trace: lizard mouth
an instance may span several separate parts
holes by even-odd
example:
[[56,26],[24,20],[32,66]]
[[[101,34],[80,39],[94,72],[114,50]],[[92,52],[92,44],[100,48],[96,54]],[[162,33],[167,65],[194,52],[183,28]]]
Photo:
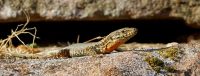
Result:
[[135,28],[131,28],[130,31],[129,33],[128,31],[127,37],[131,37],[130,38],[136,35],[138,31],[139,30]]
[[138,31],[138,29],[134,28],[132,29],[134,30],[133,33],[135,35],[136,35]]

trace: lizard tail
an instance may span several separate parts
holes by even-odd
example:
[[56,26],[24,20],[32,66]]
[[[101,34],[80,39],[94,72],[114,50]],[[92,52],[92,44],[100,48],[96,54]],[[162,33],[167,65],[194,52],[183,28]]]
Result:
[[37,53],[31,54],[33,53],[22,53],[10,52],[9,55],[13,57],[24,58],[38,59],[43,58],[70,58],[71,56],[69,54],[69,50],[67,49],[63,49],[61,50],[53,50],[49,51],[48,49],[48,51],[44,51]]

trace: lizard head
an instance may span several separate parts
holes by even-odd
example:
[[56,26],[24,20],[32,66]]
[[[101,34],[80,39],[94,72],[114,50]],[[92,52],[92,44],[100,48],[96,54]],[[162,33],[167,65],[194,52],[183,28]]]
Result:
[[112,32],[103,39],[100,41],[105,46],[104,50],[106,50],[106,52],[110,52],[117,48],[119,46],[124,43],[131,38],[137,34],[137,29],[136,28],[132,28],[124,27],[126,28],[122,28]]
[[112,35],[111,38],[113,40],[123,40],[125,42],[137,34],[137,29],[136,28],[132,28],[124,27],[126,28],[122,28],[115,31],[109,34]]

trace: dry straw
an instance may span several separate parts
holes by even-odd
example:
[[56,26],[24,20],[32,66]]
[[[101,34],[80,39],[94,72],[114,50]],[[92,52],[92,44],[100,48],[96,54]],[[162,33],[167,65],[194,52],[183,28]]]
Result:
[[[0,53],[1,55],[4,51],[4,53],[10,49],[12,49],[14,47],[12,41],[13,38],[17,38],[21,43],[27,47],[32,47],[30,46],[26,46],[25,42],[24,42],[20,39],[19,35],[24,34],[28,34],[32,36],[33,36],[32,44],[35,44],[35,39],[37,38],[36,35],[37,30],[36,27],[30,28],[26,28],[26,27],[28,24],[30,20],[30,17],[28,13],[24,11],[23,11],[27,19],[25,24],[22,24],[18,25],[16,29],[15,30],[11,30],[11,35],[7,35],[9,36],[5,39],[1,39],[0,42]],[[34,34],[29,31],[34,30]]]

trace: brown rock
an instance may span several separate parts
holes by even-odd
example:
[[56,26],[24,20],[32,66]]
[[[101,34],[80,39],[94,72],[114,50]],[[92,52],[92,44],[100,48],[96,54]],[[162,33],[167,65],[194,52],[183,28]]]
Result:
[[[168,72],[164,72],[156,73],[156,71],[152,70],[152,69],[148,63],[144,61],[144,58],[146,58],[145,52],[143,51],[134,51],[118,52],[104,55],[100,55],[93,57],[91,56],[77,57],[65,59],[1,59],[0,62],[0,75],[27,75],[40,76],[47,75],[56,76],[54,75],[63,76],[93,76],[145,76],[166,75],[171,75],[178,76],[176,75],[191,76],[198,76],[200,72],[200,41],[191,41],[190,43],[186,44],[180,44],[176,45],[181,48],[180,49],[182,52],[178,61],[173,62],[169,62],[169,64],[173,64],[177,71],[173,73]],[[165,62],[169,61],[167,58]]]
[[26,21],[25,16],[23,16],[23,14],[22,10],[26,10],[30,13],[32,22],[33,21],[50,20],[97,20],[118,19],[141,19],[168,18],[175,19],[180,18],[185,20],[191,27],[200,28],[199,22],[200,20],[200,1],[196,0],[122,0],[70,0],[19,0],[0,0],[0,22]]

